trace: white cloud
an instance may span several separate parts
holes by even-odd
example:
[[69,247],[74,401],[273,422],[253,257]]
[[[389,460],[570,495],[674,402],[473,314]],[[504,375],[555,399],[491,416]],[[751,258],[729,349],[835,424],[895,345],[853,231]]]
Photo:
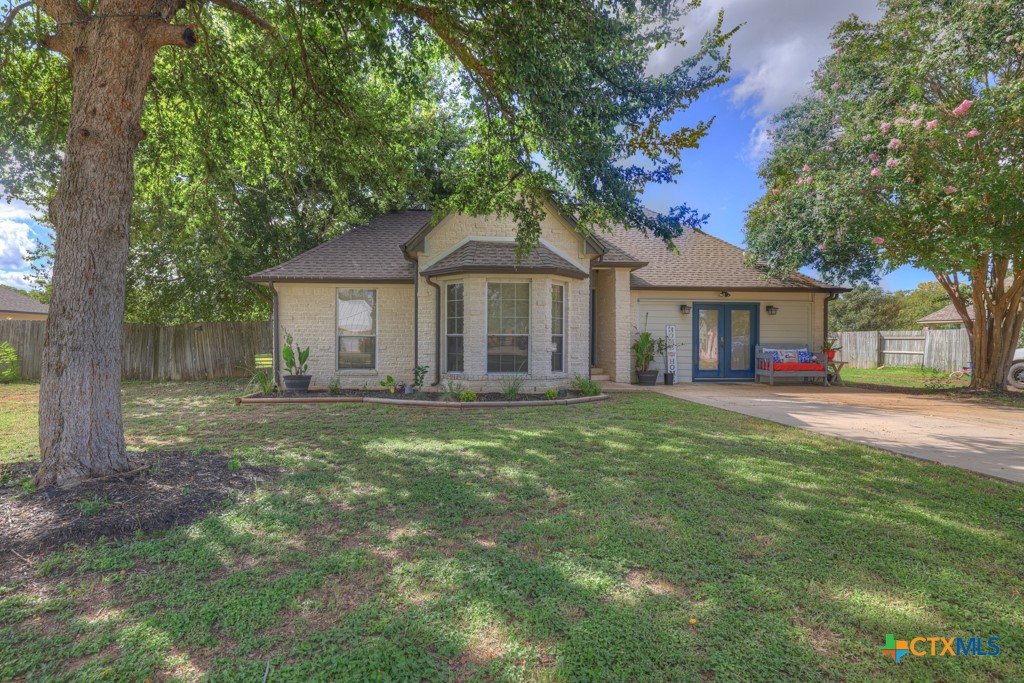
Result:
[[[768,149],[763,134],[766,120],[808,92],[811,76],[819,60],[831,50],[829,34],[836,23],[852,14],[868,20],[881,16],[874,0],[705,0],[703,4],[683,19],[688,40],[693,43],[716,23],[719,10],[725,10],[725,28],[742,25],[732,40],[732,88],[729,94],[736,105],[747,108],[761,120],[752,131],[748,155],[756,161]],[[667,70],[679,60],[683,49],[676,46],[662,51],[652,61],[652,70]]]
[[[22,288],[29,288],[30,284],[26,277],[30,271],[29,253],[37,244],[33,229],[35,212],[28,205],[16,201],[10,202],[0,201],[0,283]],[[0,187],[0,195],[4,188]]]

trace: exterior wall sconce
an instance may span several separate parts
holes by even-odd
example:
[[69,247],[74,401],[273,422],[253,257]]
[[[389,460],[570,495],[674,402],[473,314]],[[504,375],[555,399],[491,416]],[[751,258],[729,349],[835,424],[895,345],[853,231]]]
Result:
[[678,307],[682,315],[688,315],[691,313],[692,307],[687,304],[682,304]]
[[720,291],[719,296],[723,298],[727,298],[732,297],[730,293],[726,291]]
[[778,307],[771,305],[767,305],[765,308],[766,313],[769,315],[776,315],[780,309]]

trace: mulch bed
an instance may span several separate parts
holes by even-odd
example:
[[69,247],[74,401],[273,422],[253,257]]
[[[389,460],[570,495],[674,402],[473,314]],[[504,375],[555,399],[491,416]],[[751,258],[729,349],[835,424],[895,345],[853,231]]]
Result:
[[[316,389],[303,394],[299,394],[292,392],[284,392],[276,394],[254,394],[250,398],[325,398],[346,397],[445,402],[444,396],[439,392],[433,391],[408,394],[397,391],[393,394],[386,391],[376,390],[350,389],[342,389],[333,393],[326,390]],[[487,393],[478,392],[476,402],[502,402],[509,401],[502,394],[497,392]],[[512,402],[529,401],[541,401],[546,400],[545,394],[520,393]],[[558,399],[564,399],[572,396],[564,392],[560,392]]]
[[131,535],[138,531],[149,532],[168,529],[204,517],[213,509],[252,489],[256,483],[273,478],[276,472],[243,464],[239,470],[231,457],[218,454],[194,454],[182,451],[154,451],[132,455],[133,470],[127,474],[92,480],[67,489],[55,488],[29,493],[23,491],[20,482],[31,477],[37,466],[36,461],[10,464],[4,473],[4,483],[0,488],[0,574],[5,580],[30,572],[36,561],[46,554],[69,544],[87,544],[102,538],[113,539]]

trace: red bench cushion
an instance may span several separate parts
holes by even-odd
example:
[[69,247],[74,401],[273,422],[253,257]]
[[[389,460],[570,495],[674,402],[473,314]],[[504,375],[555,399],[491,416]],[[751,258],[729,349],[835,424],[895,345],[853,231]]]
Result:
[[788,363],[774,363],[773,367],[775,371],[824,371],[824,365],[817,363],[805,363],[792,362]]

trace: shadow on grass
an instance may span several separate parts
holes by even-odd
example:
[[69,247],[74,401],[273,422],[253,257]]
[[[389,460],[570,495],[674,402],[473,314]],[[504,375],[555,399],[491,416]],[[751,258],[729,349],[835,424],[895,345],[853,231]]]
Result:
[[216,448],[286,472],[273,486],[218,515],[165,534],[65,552],[47,560],[37,581],[4,589],[0,676],[177,676],[251,680],[262,676],[269,661],[273,680],[613,679],[617,680],[786,679],[876,680],[884,676],[974,680],[1021,675],[1018,660],[1003,658],[928,658],[914,661],[915,672],[896,669],[877,652],[886,635],[999,635],[1008,653],[1020,649],[1024,609],[1010,587],[1024,580],[1022,489],[656,395],[631,395],[584,407],[450,414],[385,407],[350,406],[226,409],[208,395],[196,397],[190,429],[178,430],[180,406],[156,394],[129,404],[129,430],[145,429],[147,443]]

